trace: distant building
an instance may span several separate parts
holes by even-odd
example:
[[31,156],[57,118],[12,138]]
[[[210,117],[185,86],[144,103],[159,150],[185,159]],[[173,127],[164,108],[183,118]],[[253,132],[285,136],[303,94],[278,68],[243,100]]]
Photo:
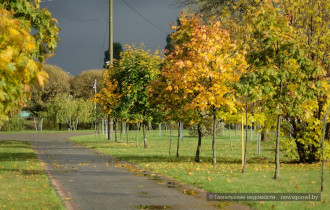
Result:
[[22,118],[26,118],[30,116],[30,113],[27,111],[20,111],[20,114],[19,114]]

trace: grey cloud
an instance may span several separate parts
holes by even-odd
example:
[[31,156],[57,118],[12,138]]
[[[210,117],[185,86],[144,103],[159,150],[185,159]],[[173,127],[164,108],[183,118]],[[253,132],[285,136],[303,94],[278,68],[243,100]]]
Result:
[[[103,53],[108,47],[108,0],[54,0],[51,2],[42,3],[43,6],[48,8],[53,15],[60,22],[59,26],[63,29],[60,33],[61,42],[56,51],[56,55],[48,60],[47,63],[57,65],[74,75],[79,74],[82,70],[101,68],[103,64]],[[166,34],[150,24],[129,8],[120,0],[114,0],[114,40],[118,41],[124,45],[134,43],[138,44],[144,42],[147,49],[153,50],[165,47],[166,41]],[[179,14],[180,10],[173,6],[175,0],[124,0],[147,18],[167,33],[171,32],[169,25],[174,22]]]

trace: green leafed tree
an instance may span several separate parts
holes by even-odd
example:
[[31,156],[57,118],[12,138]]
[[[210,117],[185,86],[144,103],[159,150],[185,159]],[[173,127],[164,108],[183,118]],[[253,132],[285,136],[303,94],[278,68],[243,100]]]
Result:
[[97,84],[96,88],[98,93],[101,89],[101,82],[102,78],[103,70],[87,70],[89,71],[84,71],[80,74],[74,77],[70,80],[71,90],[72,95],[76,98],[82,98],[86,100],[89,99],[93,98],[95,93],[94,85],[96,79],[96,84]]
[[29,100],[25,109],[29,110],[37,119],[39,119],[45,116],[48,110],[48,106],[52,103],[53,99],[59,96],[65,96],[69,95],[70,91],[70,75],[57,66],[51,65],[44,65],[42,69],[50,76],[48,80],[43,87],[35,84],[31,86],[31,95]]
[[[113,66],[111,66],[107,73],[103,74],[106,78],[104,82],[105,85],[100,94],[97,94],[96,99],[97,102],[104,105],[105,111],[120,119],[124,119],[128,121],[133,120],[133,121],[137,120],[143,122],[144,143],[145,149],[147,146],[147,142],[145,130],[146,122],[151,120],[153,110],[148,100],[149,83],[154,80],[159,75],[160,69],[159,71],[161,60],[157,54],[159,53],[152,54],[148,51],[144,50],[144,46],[137,47],[133,45],[131,46],[126,46],[125,51],[121,53],[121,59],[115,62]],[[108,97],[115,99],[115,101],[109,101]]]
[[280,162],[279,158],[280,140],[280,131],[282,118],[286,115],[294,117],[299,115],[303,112],[302,105],[315,97],[315,92],[313,87],[321,88],[322,84],[315,84],[311,78],[315,79],[325,74],[324,70],[308,58],[306,54],[303,50],[304,46],[297,41],[293,27],[289,26],[287,19],[279,10],[271,4],[262,6],[261,9],[252,14],[250,19],[254,25],[253,34],[258,42],[257,46],[248,53],[248,60],[251,69],[249,73],[243,77],[241,81],[244,82],[240,86],[242,93],[247,92],[246,87],[252,86],[250,81],[254,80],[254,85],[255,94],[262,95],[265,105],[270,110],[277,115],[276,144],[275,158],[276,166],[275,174],[274,178],[279,178],[279,170]]
[[0,8],[13,12],[13,17],[20,20],[29,21],[29,30],[35,39],[36,49],[33,53],[33,57],[37,59],[42,63],[54,53],[59,39],[58,33],[60,29],[57,25],[58,23],[56,19],[52,17],[51,13],[45,8],[40,8],[39,4],[41,0],[0,0]]

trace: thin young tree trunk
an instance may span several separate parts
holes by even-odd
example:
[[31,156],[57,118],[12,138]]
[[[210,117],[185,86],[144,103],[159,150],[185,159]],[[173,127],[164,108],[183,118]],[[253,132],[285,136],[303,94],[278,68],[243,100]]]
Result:
[[126,122],[123,121],[122,124],[122,133],[124,134],[126,131]]
[[260,147],[261,135],[259,131],[259,126],[258,124],[256,129],[257,131],[257,154],[260,154]]
[[231,140],[231,124],[228,124],[229,128],[229,137]]
[[161,136],[161,123],[159,123],[159,136]]
[[[230,126],[229,132],[230,130],[229,134],[230,140],[230,146],[232,152],[232,144],[231,131],[230,132],[232,125],[233,124],[228,125]],[[235,128],[235,125],[234,126]]]
[[140,122],[137,123],[137,128],[136,141],[136,148],[138,145],[138,135],[140,131]]
[[108,126],[109,128],[108,124],[109,126],[108,117],[105,121],[105,129],[106,139],[109,139],[109,133]]
[[108,138],[111,142],[113,139],[113,128],[114,122],[113,118],[110,118],[109,114],[108,116],[108,121],[109,125],[108,130]]
[[[276,165],[275,170],[274,179],[278,179],[279,178],[280,166],[279,154],[280,140],[280,126],[281,116],[279,112],[277,119],[277,128],[276,139],[276,143],[275,160]],[[281,80],[280,85],[280,94],[282,94],[282,91],[283,85]],[[280,110],[280,107],[279,108]]]
[[247,151],[248,135],[248,105],[246,101],[246,137],[245,141],[244,156],[244,162],[242,170],[242,174],[243,173],[245,172],[247,157]]
[[127,125],[128,124],[125,125],[126,129],[126,136],[127,144],[129,144],[129,124]]
[[177,146],[177,150],[176,157],[179,157],[179,153],[180,143],[180,121],[178,124],[178,137]]
[[144,148],[147,148],[147,144],[146,133],[145,125],[143,122],[143,130],[144,144]]
[[44,118],[42,116],[40,124],[40,129],[42,132],[43,128],[43,124]]
[[33,117],[34,120],[35,130],[38,131],[37,125],[35,117]]
[[122,138],[123,128],[123,122],[121,123],[120,136],[120,144],[122,142]]
[[78,130],[79,118],[78,116],[77,118],[76,124],[75,127],[76,132]]
[[253,125],[251,122],[250,133],[250,140],[252,143],[253,137]]
[[198,123],[197,127],[198,133],[198,144],[196,152],[195,162],[200,162],[200,154],[201,142],[202,136],[201,127]]
[[152,122],[149,121],[148,123],[149,131],[152,131],[153,130],[152,126]]
[[180,127],[179,125],[180,129],[180,139],[183,140],[183,124],[184,123],[180,122]]
[[237,124],[235,124],[235,137],[237,137]]
[[115,127],[114,131],[115,129],[115,142],[117,142],[117,128],[118,124],[116,119],[114,123],[114,129]]
[[281,118],[280,114],[278,114],[277,121],[277,127],[276,140],[276,144],[275,159],[275,163],[276,163],[274,179],[278,179],[279,177],[279,170],[280,166],[279,157],[279,149],[280,133],[280,122]]
[[101,132],[103,136],[104,134],[104,118],[102,116],[101,125]]
[[324,121],[323,119],[323,124],[322,141],[322,166],[321,183],[321,192],[325,191],[324,190],[324,178],[325,162],[325,153],[324,146],[325,148],[324,142],[326,130],[327,120],[330,110],[330,106],[329,106],[325,114]]
[[[69,121],[70,132],[71,130],[72,132],[72,120],[70,116]],[[96,132],[96,134],[97,134],[97,133]]]
[[214,167],[216,164],[216,154],[215,139],[216,123],[216,114],[214,109],[213,118],[213,133],[212,144],[213,156],[212,163]]
[[169,122],[168,127],[169,125],[170,133],[170,138],[169,151],[169,155],[171,155],[171,148],[172,140],[171,136],[172,138],[172,133],[171,122]]

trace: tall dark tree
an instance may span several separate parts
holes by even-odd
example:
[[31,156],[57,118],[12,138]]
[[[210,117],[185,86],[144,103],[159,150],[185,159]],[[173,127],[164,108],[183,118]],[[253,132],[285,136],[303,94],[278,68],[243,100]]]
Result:
[[[114,53],[113,58],[119,60],[120,58],[120,53],[123,52],[123,48],[121,44],[122,43],[116,42],[114,42],[113,45],[113,49]],[[108,50],[104,52],[104,63],[103,68],[106,68],[107,67],[107,63],[109,60],[109,48]]]
[[[169,55],[173,50],[173,40],[172,42],[171,37],[172,33],[170,34],[168,34],[166,38],[165,54],[165,55]],[[179,17],[178,17],[176,21],[177,22],[177,26],[180,26],[181,25]]]

